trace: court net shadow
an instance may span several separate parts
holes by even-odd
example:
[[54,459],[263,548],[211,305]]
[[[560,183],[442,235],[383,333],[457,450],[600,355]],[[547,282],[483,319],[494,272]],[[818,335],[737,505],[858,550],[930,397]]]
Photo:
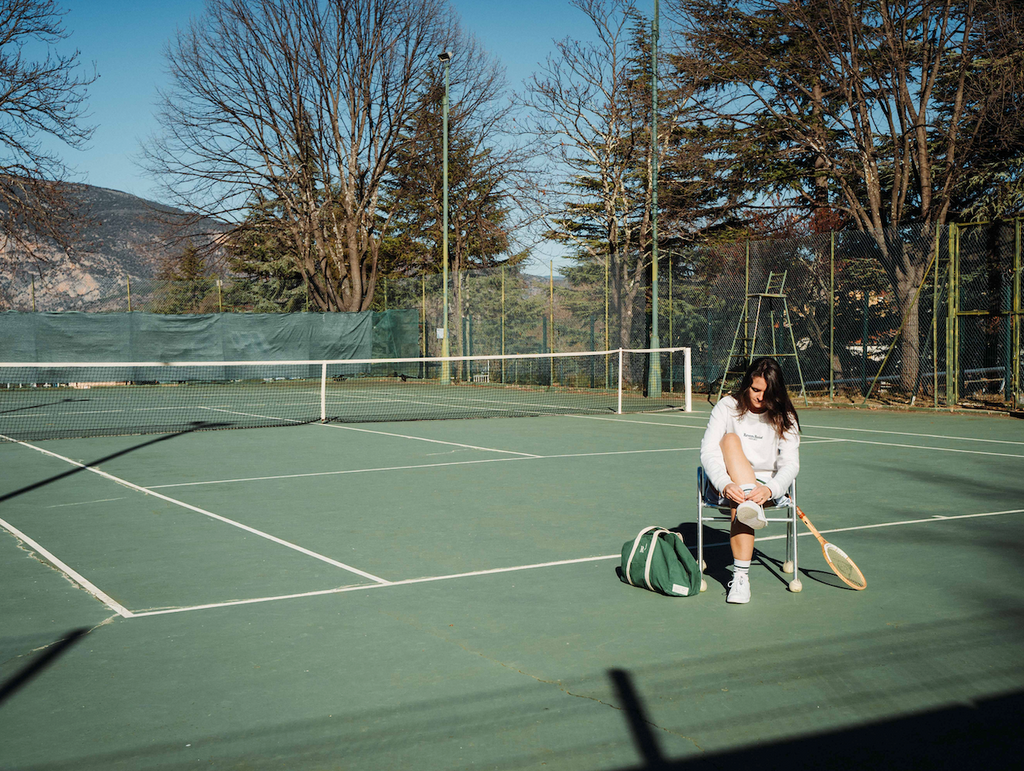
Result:
[[86,402],[89,399],[81,398],[65,398],[54,401],[40,402],[33,404],[18,407],[6,410],[0,410],[0,415],[6,415],[14,413],[23,412],[39,409],[59,404]]
[[58,641],[45,649],[27,665],[19,671],[0,684],[0,707],[19,690],[40,674],[68,651],[88,632],[88,628],[79,628],[71,631]]
[[78,474],[98,465],[129,454],[150,446],[174,439],[196,431],[213,429],[227,426],[229,424],[200,421],[192,423],[187,429],[172,433],[161,435],[157,437],[96,459],[58,474],[22,487],[0,496],[0,504],[17,497]]

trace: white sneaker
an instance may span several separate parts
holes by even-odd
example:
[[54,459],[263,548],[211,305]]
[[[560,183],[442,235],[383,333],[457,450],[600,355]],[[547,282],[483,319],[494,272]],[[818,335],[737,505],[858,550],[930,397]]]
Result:
[[744,572],[734,574],[734,578],[729,584],[729,591],[727,597],[727,603],[736,604],[747,604],[750,600],[750,587],[748,574]]
[[736,513],[737,520],[754,530],[758,530],[764,528],[767,524],[767,519],[764,513],[762,506],[750,500],[741,503],[737,506]]

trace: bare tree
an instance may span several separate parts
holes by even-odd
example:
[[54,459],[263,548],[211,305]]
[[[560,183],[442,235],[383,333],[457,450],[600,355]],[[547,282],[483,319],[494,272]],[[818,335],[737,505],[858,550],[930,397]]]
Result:
[[[78,51],[59,53],[55,47],[69,36],[62,23],[63,12],[54,0],[0,0],[0,236],[5,242],[0,250],[0,260],[19,260],[19,253],[34,254],[39,240],[50,240],[66,248],[73,230],[75,207],[61,184],[70,174],[58,153],[45,147],[41,140],[47,136],[59,139],[72,148],[83,148],[93,130],[85,124],[86,89],[97,77],[80,72]],[[40,51],[40,57],[33,58],[29,51]]]
[[648,96],[632,82],[631,73],[637,51],[632,45],[632,28],[642,19],[632,0],[571,0],[592,24],[593,42],[569,38],[554,43],[556,51],[527,85],[527,103],[535,115],[533,129],[546,143],[556,162],[567,172],[568,179],[562,186],[562,207],[549,213],[549,235],[572,249],[578,262],[589,262],[591,267],[603,265],[612,307],[619,313],[619,328],[609,343],[628,347],[633,309],[644,284],[644,271],[651,267],[641,254],[650,219],[648,191],[637,183],[637,171],[649,164],[650,137],[637,132],[637,121],[649,122],[643,112]]
[[381,184],[405,139],[402,131],[424,88],[435,78],[436,55],[454,42],[449,10],[443,0],[210,0],[205,15],[180,32],[167,51],[173,85],[163,96],[159,119],[164,133],[145,147],[145,163],[151,172],[162,178],[173,202],[196,215],[218,217],[239,223],[245,204],[259,197],[280,202],[298,270],[303,276],[311,303],[321,310],[368,310],[377,279],[378,233],[388,225],[379,208]]

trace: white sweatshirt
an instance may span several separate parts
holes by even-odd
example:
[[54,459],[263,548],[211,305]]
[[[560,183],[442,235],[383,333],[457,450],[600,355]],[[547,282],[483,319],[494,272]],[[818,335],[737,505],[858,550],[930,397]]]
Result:
[[758,479],[766,480],[774,499],[783,495],[799,472],[799,433],[795,426],[780,437],[763,416],[749,411],[740,418],[737,414],[738,403],[733,396],[725,396],[713,408],[701,445],[701,462],[711,483],[721,492],[732,481],[727,472],[720,443],[725,433],[735,433],[739,436],[744,454],[751,464]]

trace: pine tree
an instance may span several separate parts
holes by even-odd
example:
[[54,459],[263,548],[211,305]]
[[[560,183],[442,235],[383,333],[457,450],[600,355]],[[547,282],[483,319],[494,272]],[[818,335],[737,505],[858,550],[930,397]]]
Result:
[[161,284],[154,310],[158,313],[171,314],[184,314],[211,313],[218,310],[218,299],[216,291],[216,280],[212,275],[202,254],[194,245],[189,244],[180,255],[169,259],[158,273],[157,277]]

